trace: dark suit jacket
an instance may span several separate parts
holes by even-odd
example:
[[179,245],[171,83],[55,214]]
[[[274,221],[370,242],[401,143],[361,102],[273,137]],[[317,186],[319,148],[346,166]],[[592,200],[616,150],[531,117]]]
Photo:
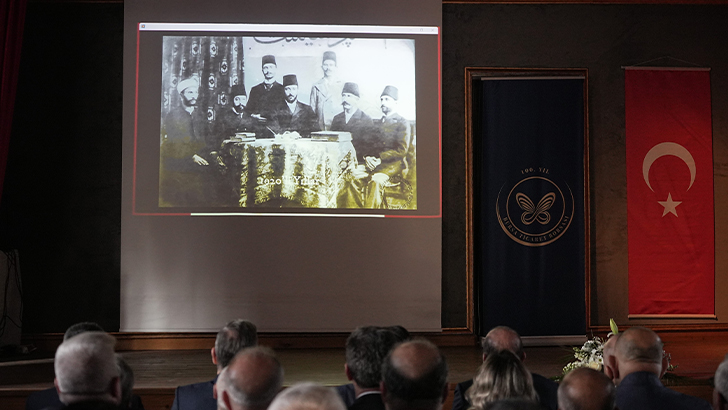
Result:
[[248,102],[245,111],[250,114],[259,114],[267,119],[271,119],[279,108],[283,105],[285,105],[285,91],[283,85],[277,82],[274,82],[269,90],[265,89],[265,84],[261,83],[251,88]]
[[318,118],[310,106],[297,101],[295,110],[292,114],[287,104],[283,104],[279,109],[275,116],[275,123],[274,128],[280,133],[287,131],[296,131],[302,136],[307,136],[313,131],[319,131]]
[[333,118],[331,126],[331,131],[343,131],[350,132],[352,136],[352,143],[355,149],[359,163],[363,163],[364,154],[373,152],[373,146],[377,140],[376,133],[372,119],[360,109],[357,109],[347,124],[344,112],[338,114]]
[[355,401],[355,390],[352,382],[349,384],[334,387],[336,391],[342,399],[346,407],[349,408]]
[[369,393],[371,394],[366,394],[356,399],[352,405],[348,406],[348,410],[386,410],[380,393]]
[[[60,400],[57,391],[54,387],[32,393],[27,396],[25,409],[28,410],[57,409],[62,409],[65,405]],[[144,408],[140,397],[136,395],[132,394],[130,401],[130,409],[137,410],[144,410]]]
[[707,402],[699,398],[686,395],[672,390],[664,386],[655,374],[648,372],[636,372],[628,375],[622,379],[616,390],[616,404],[620,410],[680,410],[684,409],[699,410],[707,410],[711,409],[711,405]]
[[187,385],[177,387],[174,400],[172,405],[171,410],[217,410],[217,402],[213,395],[213,387],[217,380],[217,377],[210,381]]
[[[538,374],[532,373],[534,388],[539,397],[539,402],[543,408],[551,410],[558,410],[557,394],[558,385],[557,383]],[[470,405],[464,393],[472,386],[474,380],[468,380],[457,385],[454,393],[452,410],[466,410]]]
[[395,113],[378,120],[376,124],[379,128],[378,140],[374,144],[371,154],[364,153],[364,156],[370,155],[381,159],[382,163],[373,170],[373,173],[383,173],[391,177],[401,172],[404,166],[403,162],[408,152],[410,136],[410,129],[409,122],[399,114]]

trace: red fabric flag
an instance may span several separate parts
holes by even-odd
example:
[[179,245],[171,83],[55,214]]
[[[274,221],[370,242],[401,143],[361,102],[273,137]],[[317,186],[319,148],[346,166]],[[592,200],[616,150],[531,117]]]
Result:
[[660,69],[626,69],[625,75],[626,143],[628,221],[629,315],[714,315],[714,214],[710,72],[706,70]]

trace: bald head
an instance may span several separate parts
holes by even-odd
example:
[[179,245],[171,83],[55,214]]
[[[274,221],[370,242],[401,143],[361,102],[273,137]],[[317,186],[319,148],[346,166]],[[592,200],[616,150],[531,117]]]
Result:
[[662,368],[662,362],[663,344],[659,336],[651,330],[643,327],[632,327],[621,333],[616,343],[615,349],[615,353],[617,365],[618,376],[622,379],[629,374],[639,371],[646,371],[651,372],[659,376]]
[[264,347],[252,347],[240,351],[230,362],[220,375],[217,388],[218,408],[222,407],[231,410],[263,410],[267,408],[281,388],[283,379],[283,371],[281,366],[272,350]]
[[514,330],[506,326],[498,326],[489,331],[487,335],[483,339],[481,344],[483,349],[484,360],[489,355],[504,350],[512,351],[519,359],[524,360],[525,356],[521,339],[519,334]]
[[559,410],[610,410],[614,409],[615,401],[615,388],[609,377],[591,368],[577,368],[567,374],[559,386],[558,391],[558,406]]
[[429,341],[423,340],[412,340],[398,345],[389,353],[383,365],[383,373],[382,392],[386,407],[391,410],[412,408],[425,409],[440,409],[446,393],[447,366],[444,358],[437,347]]

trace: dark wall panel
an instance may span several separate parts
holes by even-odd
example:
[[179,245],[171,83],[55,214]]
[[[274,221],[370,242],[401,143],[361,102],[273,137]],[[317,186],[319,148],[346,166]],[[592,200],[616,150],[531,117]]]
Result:
[[3,249],[18,248],[24,291],[23,332],[62,332],[70,324],[85,320],[98,321],[106,330],[119,330],[119,307],[121,164],[122,66],[123,4],[84,4],[30,3],[27,11],[20,74],[5,189],[0,210],[0,245]]

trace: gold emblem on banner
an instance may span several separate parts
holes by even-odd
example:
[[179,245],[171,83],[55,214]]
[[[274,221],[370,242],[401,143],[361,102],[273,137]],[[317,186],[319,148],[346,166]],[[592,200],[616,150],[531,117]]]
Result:
[[570,226],[574,213],[574,203],[573,194],[567,183],[551,177],[547,168],[529,168],[520,171],[521,177],[505,184],[501,187],[496,202],[496,214],[499,223],[504,232],[513,240],[522,245],[532,247],[544,246],[554,242],[563,236]]

